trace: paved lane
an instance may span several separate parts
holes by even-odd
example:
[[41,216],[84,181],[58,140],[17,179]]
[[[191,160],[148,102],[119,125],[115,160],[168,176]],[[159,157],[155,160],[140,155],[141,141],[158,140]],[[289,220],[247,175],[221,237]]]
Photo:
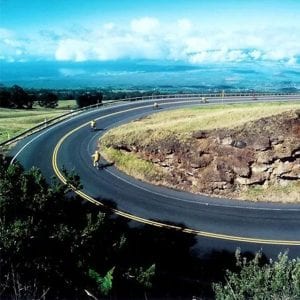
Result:
[[[104,132],[110,128],[151,113],[153,113],[152,105],[153,101],[143,101],[123,104],[87,112],[56,125],[47,131],[34,135],[18,144],[13,151],[14,155],[29,142],[27,146],[18,154],[17,159],[27,168],[34,166],[40,167],[44,174],[49,180],[54,174],[52,164],[58,168],[57,173],[64,167],[69,170],[73,170],[80,175],[83,186],[84,197],[91,197],[98,201],[112,203],[121,214],[125,212],[130,214],[132,218],[144,222],[153,222],[157,226],[164,226],[170,223],[186,231],[210,238],[215,238],[220,241],[220,245],[224,245],[224,241],[231,241],[237,243],[253,243],[257,245],[267,244],[272,245],[278,244],[299,249],[300,241],[300,205],[291,205],[260,203],[254,203],[245,201],[241,202],[225,199],[201,196],[151,185],[134,179],[120,172],[111,165],[99,171],[92,167],[90,157],[96,147],[98,139]],[[192,99],[183,99],[169,100],[159,100],[160,105],[164,110],[179,107],[193,105],[204,105],[199,101]],[[87,122],[95,118],[99,118],[98,125],[99,129],[96,133],[90,131]],[[234,98],[225,98],[223,102],[232,103],[248,100],[253,102],[252,98],[236,97]],[[211,99],[209,103],[220,103],[220,99]],[[270,101],[269,97],[264,97],[263,101]],[[57,153],[52,160],[55,149]],[[277,100],[282,100],[281,95]]]

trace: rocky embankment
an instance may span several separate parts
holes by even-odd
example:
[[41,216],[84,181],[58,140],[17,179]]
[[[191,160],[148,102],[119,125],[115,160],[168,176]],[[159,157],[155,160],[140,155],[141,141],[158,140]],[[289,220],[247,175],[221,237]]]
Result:
[[201,130],[191,133],[190,137],[183,142],[175,135],[172,139],[155,141],[150,145],[141,146],[137,144],[129,145],[116,145],[112,143],[111,147],[125,151],[134,152],[142,158],[151,161],[162,169],[166,175],[161,184],[183,190],[199,193],[233,196],[239,192],[246,190],[249,186],[258,185],[268,186],[273,185],[284,186],[291,182],[300,181],[300,110],[288,112],[246,123],[242,127],[231,129],[219,129],[207,131]]

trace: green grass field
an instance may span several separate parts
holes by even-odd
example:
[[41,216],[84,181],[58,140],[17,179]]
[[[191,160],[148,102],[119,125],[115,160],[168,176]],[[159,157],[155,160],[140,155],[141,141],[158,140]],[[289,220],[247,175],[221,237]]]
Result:
[[12,109],[0,108],[0,143],[14,136],[19,134],[28,129],[37,125],[38,124],[50,119],[58,116],[68,112],[68,110],[76,108],[76,104],[75,100],[64,100],[59,102],[58,108],[52,109],[48,109],[42,108],[38,106],[34,106],[34,108],[29,110],[25,109]]

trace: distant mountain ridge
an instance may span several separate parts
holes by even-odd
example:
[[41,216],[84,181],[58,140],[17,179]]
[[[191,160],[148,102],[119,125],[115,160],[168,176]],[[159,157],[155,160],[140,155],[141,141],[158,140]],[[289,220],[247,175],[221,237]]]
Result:
[[241,63],[213,64],[193,65],[180,62],[136,60],[125,60],[123,61],[93,62],[68,62],[46,61],[22,62],[8,62],[0,61],[0,84],[7,85],[19,84],[27,88],[79,88],[92,87],[107,88],[152,89],[157,88],[165,91],[188,90],[186,91],[229,90],[233,91],[240,90],[273,91],[300,91],[300,66],[288,66],[277,63]]

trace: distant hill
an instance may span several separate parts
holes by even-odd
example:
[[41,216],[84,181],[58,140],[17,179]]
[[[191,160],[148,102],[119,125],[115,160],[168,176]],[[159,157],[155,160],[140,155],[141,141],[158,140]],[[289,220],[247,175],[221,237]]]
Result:
[[287,67],[283,64],[273,64],[236,63],[201,65],[193,65],[180,62],[133,60],[125,61],[93,62],[68,62],[46,61],[24,62],[8,62],[0,61],[0,84],[9,85],[17,84],[27,88],[79,88],[92,87],[132,89],[152,89],[156,88],[165,91],[185,90],[189,91],[240,90],[273,91],[300,91],[300,71],[295,67]]

